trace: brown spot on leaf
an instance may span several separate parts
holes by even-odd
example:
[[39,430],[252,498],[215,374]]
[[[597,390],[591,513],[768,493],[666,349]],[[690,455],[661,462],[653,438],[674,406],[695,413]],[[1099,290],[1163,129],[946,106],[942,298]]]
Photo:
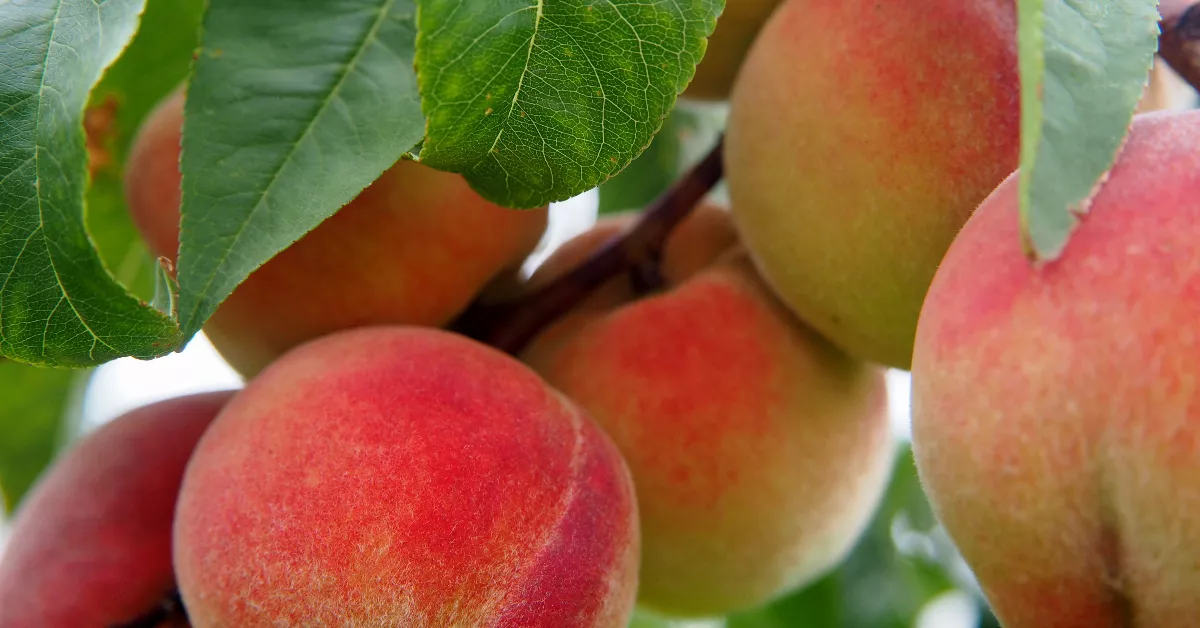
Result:
[[114,95],[109,94],[98,104],[89,107],[85,110],[83,122],[85,133],[85,141],[89,159],[89,174],[93,177],[99,172],[113,165],[112,144],[117,132],[116,125],[119,103]]

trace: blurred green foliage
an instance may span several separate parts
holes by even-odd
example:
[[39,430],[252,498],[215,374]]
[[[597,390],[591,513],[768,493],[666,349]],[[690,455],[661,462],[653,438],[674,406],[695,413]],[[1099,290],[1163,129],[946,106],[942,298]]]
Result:
[[80,412],[83,393],[92,370],[75,371],[34,367],[0,359],[0,488],[4,501],[0,516],[12,512],[71,435],[67,428]]

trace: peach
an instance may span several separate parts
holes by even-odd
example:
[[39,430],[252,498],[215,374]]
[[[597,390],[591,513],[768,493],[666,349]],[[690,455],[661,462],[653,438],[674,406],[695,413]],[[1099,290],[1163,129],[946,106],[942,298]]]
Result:
[[781,0],[729,0],[726,4],[714,31],[708,40],[706,52],[683,96],[699,100],[724,100],[728,97],[743,61],[761,27]]
[[[485,285],[508,269],[516,269],[537,244],[547,224],[547,209],[515,211],[492,204],[474,192],[460,175],[440,172],[411,161],[400,161],[329,219],[257,270],[225,301],[204,328],[217,350],[243,375],[252,376],[285,351],[305,341],[346,328],[382,324],[444,325],[461,312]],[[149,116],[134,143],[126,169],[126,196],[134,220],[155,254],[174,260],[178,249],[180,190],[179,158],[184,96],[178,90]]]
[[1018,232],[1016,176],[1011,177],[980,206],[950,249],[930,289],[918,327],[913,367],[914,449],[922,481],[937,514],[975,572],[1000,621],[1008,628],[1181,628],[1195,625],[1200,613],[1200,507],[1200,276],[1200,112],[1139,115],[1110,175],[1059,260],[1034,266],[1024,257]]
[[[521,354],[547,381],[579,403],[612,437],[631,468],[636,487],[643,540],[639,604],[675,617],[718,615],[755,606],[811,580],[841,561],[867,523],[886,485],[892,452],[882,371],[844,355],[791,316],[755,275],[724,210],[707,204],[679,226],[667,242],[661,270],[668,286],[662,292],[638,298],[627,279],[613,280],[582,305],[547,329]],[[530,281],[532,289],[570,268],[592,248],[622,228],[621,220],[605,223],[556,252]]]
[[137,409],[97,429],[56,461],[27,498],[17,514],[11,538],[0,565],[0,628],[70,628],[114,626],[145,615],[173,591],[175,582],[171,559],[171,532],[176,500],[187,461],[202,433],[232,394],[225,391],[172,399]]
[[971,212],[1019,163],[1019,96],[1014,0],[936,0],[909,2],[788,0],[773,14],[749,53],[732,94],[725,158],[729,191],[737,226],[766,281],[801,318],[853,356],[905,369],[910,363],[916,323],[924,294],[946,249]]
[[341,332],[300,346],[266,369],[227,407],[200,443],[184,478],[175,528],[175,561],[182,595],[195,628],[278,626],[335,626],[624,628],[633,612],[639,539],[633,490],[627,469],[611,442],[579,409],[516,360],[466,338],[435,329],[408,327],[370,327]]

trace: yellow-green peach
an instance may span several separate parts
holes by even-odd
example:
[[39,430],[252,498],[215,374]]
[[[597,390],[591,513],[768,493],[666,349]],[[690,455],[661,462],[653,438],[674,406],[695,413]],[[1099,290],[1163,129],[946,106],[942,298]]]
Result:
[[737,225],[764,278],[796,314],[851,355],[890,366],[909,368],[920,304],[943,254],[971,212],[1019,163],[1019,93],[1014,0],[932,0],[921,2],[862,0],[787,0],[770,18],[745,61],[732,95],[725,158],[728,186]]

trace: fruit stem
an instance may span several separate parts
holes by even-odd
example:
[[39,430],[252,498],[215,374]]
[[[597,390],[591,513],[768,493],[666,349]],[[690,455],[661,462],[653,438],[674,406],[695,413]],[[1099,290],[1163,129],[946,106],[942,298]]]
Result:
[[1197,4],[1187,0],[1163,0],[1160,7],[1162,17],[1159,44],[1159,55],[1171,68],[1194,88],[1200,91],[1200,11]]
[[474,303],[450,328],[514,356],[546,326],[577,305],[607,281],[623,273],[630,273],[640,287],[650,289],[661,283],[658,268],[667,236],[723,176],[722,152],[723,142],[720,137],[708,154],[651,204],[632,228],[609,241],[581,264],[541,289],[511,301],[496,303]]
[[111,626],[110,628],[165,628],[175,626],[188,626],[187,616],[178,590],[169,593],[150,610],[144,614],[132,620]]

